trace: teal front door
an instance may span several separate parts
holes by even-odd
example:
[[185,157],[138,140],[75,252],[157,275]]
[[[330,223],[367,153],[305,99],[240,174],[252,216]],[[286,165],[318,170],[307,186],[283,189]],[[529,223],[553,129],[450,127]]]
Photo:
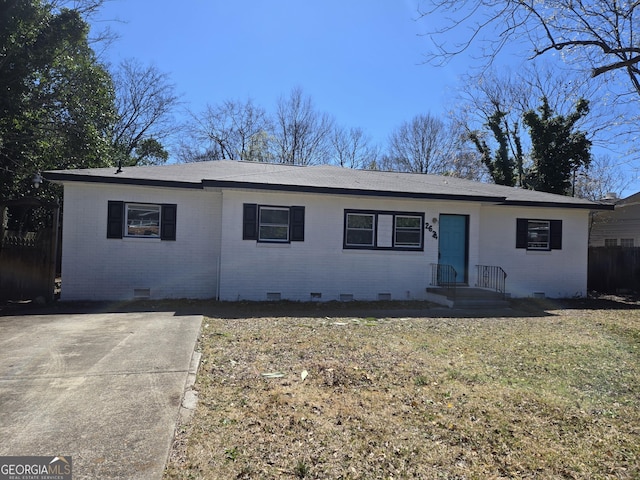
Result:
[[468,246],[469,216],[465,215],[441,214],[439,218],[439,265],[451,265],[456,270],[456,284],[467,284],[468,280]]

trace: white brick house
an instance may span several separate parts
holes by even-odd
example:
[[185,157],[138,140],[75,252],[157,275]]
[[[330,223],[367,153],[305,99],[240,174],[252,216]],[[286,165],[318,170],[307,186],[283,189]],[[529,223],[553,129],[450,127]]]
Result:
[[44,172],[48,180],[64,184],[62,268],[62,300],[125,300],[137,297],[160,298],[214,298],[233,301],[278,299],[328,301],[333,300],[426,299],[426,289],[440,281],[438,265],[450,265],[458,287],[483,285],[484,266],[499,267],[507,274],[506,292],[515,298],[543,294],[549,297],[585,296],[587,287],[587,254],[589,211],[611,208],[585,200],[440,176],[353,170],[330,166],[291,166],[246,162],[220,161],[123,169],[119,174],[112,168]]

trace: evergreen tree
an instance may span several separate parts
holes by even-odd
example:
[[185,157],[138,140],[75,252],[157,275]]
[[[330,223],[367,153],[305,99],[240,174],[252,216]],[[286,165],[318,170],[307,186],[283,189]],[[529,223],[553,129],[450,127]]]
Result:
[[[57,10],[52,3],[41,0],[0,1],[0,191],[3,198],[13,198],[28,195],[31,187],[31,179],[36,172],[48,169],[77,168],[109,165],[112,157],[110,134],[116,117],[111,77],[98,61],[88,42],[89,27],[77,10],[63,8]],[[44,184],[45,189],[52,187],[48,184]]]
[[556,194],[567,195],[571,193],[572,177],[573,173],[581,167],[588,168],[591,160],[591,142],[587,137],[586,132],[576,130],[576,123],[589,112],[589,105],[587,100],[581,99],[576,103],[575,111],[566,116],[553,114],[546,97],[542,97],[542,104],[536,111],[530,110],[525,113],[523,119],[529,131],[532,143],[530,156],[532,165],[526,177],[526,185],[532,189]]
[[[497,150],[492,154],[491,148],[483,138],[482,140],[477,132],[471,132],[469,136],[481,155],[481,159],[483,163],[487,168],[494,182],[499,185],[516,186],[516,161],[510,156],[509,147],[509,137],[510,133],[508,127],[504,121],[505,113],[498,108],[488,119],[487,126],[491,131],[498,145]],[[515,144],[520,145],[519,138]]]

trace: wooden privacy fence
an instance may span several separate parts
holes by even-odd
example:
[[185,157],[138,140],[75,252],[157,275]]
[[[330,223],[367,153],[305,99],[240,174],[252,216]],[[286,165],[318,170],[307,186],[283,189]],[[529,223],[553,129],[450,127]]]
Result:
[[35,231],[26,231],[10,230],[1,225],[0,238],[0,300],[24,300],[42,297],[48,301],[53,299],[55,282],[58,245],[58,222],[59,208],[57,204],[52,204],[33,199],[22,199],[10,201],[0,201],[0,213],[6,214],[7,208],[18,206],[30,208],[44,207],[51,215],[51,226],[42,227]]
[[640,247],[589,247],[588,274],[588,290],[595,291],[606,293],[613,293],[623,291],[640,291]]

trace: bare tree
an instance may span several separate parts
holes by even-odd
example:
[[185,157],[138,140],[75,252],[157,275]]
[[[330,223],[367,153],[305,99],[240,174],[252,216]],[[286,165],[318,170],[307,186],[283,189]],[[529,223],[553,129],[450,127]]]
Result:
[[631,182],[629,178],[624,173],[621,165],[617,164],[609,155],[598,155],[593,157],[588,169],[583,168],[575,170],[573,176],[573,194],[578,197],[585,198],[596,201],[604,198],[609,193],[616,193],[617,196],[628,187]]
[[[549,106],[557,114],[566,116],[571,114],[580,99],[598,97],[597,89],[574,72],[563,69],[553,68],[548,64],[535,62],[513,74],[507,71],[496,72],[491,68],[480,77],[467,79],[459,93],[459,102],[456,114],[457,121],[462,124],[482,155],[485,165],[499,157],[504,161],[508,158],[516,170],[515,184],[522,186],[525,171],[530,165],[530,156],[531,142],[523,122],[524,113],[538,108],[542,98],[546,98]],[[576,127],[588,133],[589,140],[595,145],[605,146],[608,142],[604,130],[621,122],[616,111],[601,104],[590,102],[592,107],[588,116],[581,117],[576,123]]]
[[389,138],[389,149],[387,162],[391,162],[393,170],[417,173],[433,173],[437,174],[446,173],[455,150],[456,137],[442,120],[429,114],[416,115],[411,121],[405,122],[392,132]]
[[331,142],[334,149],[335,161],[339,166],[357,169],[368,169],[377,164],[378,154],[379,156],[378,148],[370,144],[370,138],[366,136],[363,130],[359,128],[352,128],[348,129],[341,127],[336,127],[331,136]]
[[488,179],[488,172],[482,163],[478,153],[468,148],[459,148],[453,155],[449,163],[449,168],[444,174],[448,176],[481,182],[486,182]]
[[179,102],[179,98],[175,92],[175,86],[170,81],[169,75],[161,72],[153,65],[145,66],[137,60],[129,59],[123,61],[112,75],[115,87],[118,119],[113,131],[112,142],[121,157],[120,161],[127,165],[161,163],[168,158],[168,154],[161,142],[176,132],[172,116],[172,112]]
[[[527,42],[530,46],[530,57],[537,57],[552,52],[561,52],[563,60],[595,78],[612,73],[626,77],[626,92],[640,96],[640,48],[636,36],[640,28],[640,17],[635,10],[640,7],[640,2],[632,1],[537,0],[507,0],[499,2],[492,0],[428,0],[421,14],[426,17],[440,13],[446,15],[447,22],[443,28],[429,32],[436,48],[429,58],[440,63],[466,50],[473,44],[479,46],[490,61],[508,44]],[[447,42],[446,37],[452,37],[455,29],[455,40]]]
[[329,115],[317,111],[310,98],[303,94],[302,89],[298,87],[293,89],[288,97],[282,97],[278,100],[275,118],[275,162],[296,165],[304,165],[328,163],[330,158],[330,137],[333,126],[333,121]]
[[264,109],[254,104],[252,100],[248,98],[245,102],[228,100],[218,105],[208,105],[203,113],[197,114],[191,113],[192,120],[187,128],[188,134],[188,140],[182,143],[179,156],[185,161],[219,160],[223,159],[266,162],[271,160],[272,123]]

